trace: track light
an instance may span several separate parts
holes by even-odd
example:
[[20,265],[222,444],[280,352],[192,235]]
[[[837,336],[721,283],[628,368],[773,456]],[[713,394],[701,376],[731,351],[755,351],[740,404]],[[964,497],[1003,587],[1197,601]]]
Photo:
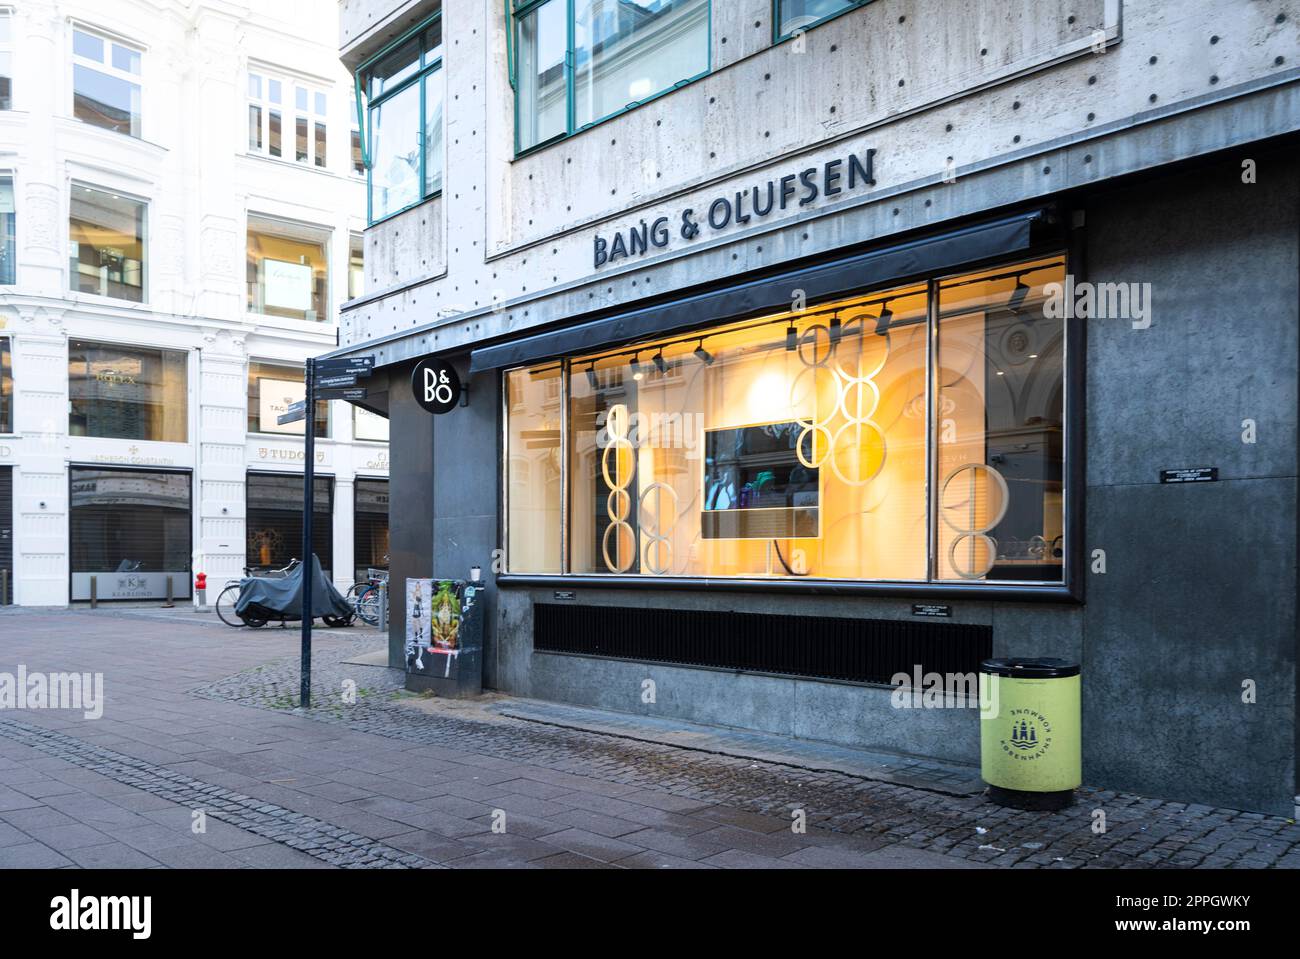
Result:
[[836,344],[840,340],[842,329],[841,319],[838,312],[833,314],[829,322],[829,339],[832,344]]
[[586,377],[591,390],[594,392],[599,389],[599,385],[594,362],[586,369]]
[[667,372],[668,366],[661,350],[653,357],[654,364],[661,375]]
[[706,366],[711,366],[714,361],[714,357],[710,352],[706,350],[701,339],[700,343],[694,351],[695,356]]
[[630,367],[632,371],[633,379],[639,381],[644,378],[644,370],[639,360],[639,354],[634,354],[630,363]]
[[889,305],[889,301],[885,301],[881,306],[881,311],[876,321],[875,334],[883,336],[887,333],[893,318],[893,312]]
[[792,352],[796,350],[798,345],[798,330],[794,325],[790,325],[787,329],[786,334],[786,350]]
[[1008,302],[1008,309],[1014,312],[1019,312],[1030,291],[1030,287],[1024,283],[1023,278],[1019,275],[1016,276],[1016,285]]

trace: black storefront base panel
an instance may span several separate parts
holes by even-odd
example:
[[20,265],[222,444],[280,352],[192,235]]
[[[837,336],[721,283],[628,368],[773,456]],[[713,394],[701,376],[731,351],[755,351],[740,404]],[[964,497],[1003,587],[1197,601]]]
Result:
[[891,686],[896,674],[956,673],[974,675],[982,661],[992,655],[992,627],[984,625],[812,616],[777,616],[755,613],[539,603],[533,605],[533,649],[540,651]]

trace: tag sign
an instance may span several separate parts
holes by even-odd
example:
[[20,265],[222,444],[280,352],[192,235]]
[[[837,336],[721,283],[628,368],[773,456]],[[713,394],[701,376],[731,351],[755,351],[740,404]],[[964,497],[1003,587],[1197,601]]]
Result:
[[912,604],[912,615],[921,617],[934,618],[950,618],[952,614],[951,606],[947,605],[931,604]]
[[1214,467],[1199,467],[1178,469],[1162,470],[1160,476],[1160,484],[1175,484],[1209,482],[1218,481],[1218,469]]
[[436,358],[427,358],[416,364],[412,376],[412,388],[417,403],[428,412],[435,414],[445,414],[455,407],[460,400],[462,389],[459,377],[453,366],[447,360]]

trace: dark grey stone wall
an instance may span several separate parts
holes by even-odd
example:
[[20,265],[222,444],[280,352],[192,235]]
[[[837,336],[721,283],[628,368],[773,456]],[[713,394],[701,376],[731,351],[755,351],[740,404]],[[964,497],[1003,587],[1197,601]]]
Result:
[[[1160,795],[1288,814],[1296,788],[1297,332],[1300,153],[1251,149],[1220,164],[1095,198],[1088,208],[1088,275],[1094,281],[1150,282],[1155,296],[1152,326],[1139,331],[1123,320],[1093,320],[1088,324],[1087,549],[1105,549],[1107,573],[1086,575],[1084,691],[1085,772],[1089,781]],[[1161,468],[1218,466],[1220,482],[1193,486],[1159,485]],[[1241,162],[1248,157],[1258,161],[1258,183],[1243,184]],[[1257,422],[1258,442],[1243,443],[1243,420]],[[1257,703],[1242,703],[1243,682],[1257,686]]]

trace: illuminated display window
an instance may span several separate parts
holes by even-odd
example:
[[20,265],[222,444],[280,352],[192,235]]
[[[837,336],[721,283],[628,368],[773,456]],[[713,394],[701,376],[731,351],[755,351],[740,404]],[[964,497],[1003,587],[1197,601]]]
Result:
[[654,577],[765,577],[904,582],[975,581],[1062,583],[1064,554],[1063,417],[1064,323],[1044,309],[1046,285],[1064,279],[1063,256],[863,295],[790,313],[705,329],[506,372],[507,572]]
[[[305,399],[304,368],[250,361],[248,368],[247,429],[249,433],[282,434],[304,436],[304,420],[279,425],[278,417],[287,413],[290,405]],[[318,438],[327,438],[329,434],[330,404],[327,400],[317,400],[314,413],[314,435]]]
[[330,234],[328,229],[249,215],[246,250],[247,308],[252,313],[315,322],[328,320],[328,249]]
[[186,443],[188,410],[187,352],[90,342],[74,339],[69,341],[68,366],[69,394],[69,434],[82,436]]

